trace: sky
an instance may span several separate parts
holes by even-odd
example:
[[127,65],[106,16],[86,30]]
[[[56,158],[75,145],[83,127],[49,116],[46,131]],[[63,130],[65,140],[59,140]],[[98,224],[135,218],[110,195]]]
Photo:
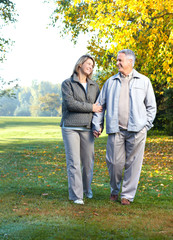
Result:
[[13,0],[16,5],[16,9],[19,15],[17,23],[4,28],[4,36],[8,36],[15,42],[10,51],[6,56],[6,60],[0,65],[0,69],[1,75],[7,82],[16,79],[20,79],[19,84],[22,86],[30,86],[33,80],[42,81],[49,81],[53,83],[60,83],[71,75],[75,64],[79,57],[88,52],[86,47],[87,41],[85,37],[80,37],[78,42],[75,46],[70,40],[70,36],[60,37],[59,30],[48,25],[52,22],[49,17],[54,9],[54,4],[43,3],[44,0]]

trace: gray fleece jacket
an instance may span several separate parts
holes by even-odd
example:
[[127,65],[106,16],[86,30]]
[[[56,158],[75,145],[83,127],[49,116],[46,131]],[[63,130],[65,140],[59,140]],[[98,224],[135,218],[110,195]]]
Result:
[[72,77],[64,81],[63,82],[61,86],[62,94],[62,117],[60,126],[71,127],[82,127],[91,128],[92,115],[93,115],[92,109],[92,105],[95,103],[100,91],[98,85],[93,81],[89,79],[87,79],[87,94],[82,84],[80,83],[78,78],[76,74],[75,73]]

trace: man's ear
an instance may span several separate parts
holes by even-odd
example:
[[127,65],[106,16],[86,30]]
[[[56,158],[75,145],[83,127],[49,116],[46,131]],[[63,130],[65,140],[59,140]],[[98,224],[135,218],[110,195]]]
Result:
[[133,65],[133,61],[134,60],[130,59],[129,60],[131,64],[132,65]]

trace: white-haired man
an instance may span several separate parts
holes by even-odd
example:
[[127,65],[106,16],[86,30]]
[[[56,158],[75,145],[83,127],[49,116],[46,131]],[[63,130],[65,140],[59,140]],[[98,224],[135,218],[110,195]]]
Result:
[[[134,199],[136,192],[141,171],[147,132],[153,125],[153,123],[156,113],[156,102],[154,92],[149,78],[141,74],[134,69],[135,60],[135,56],[134,52],[128,49],[125,49],[118,52],[117,57],[118,74],[111,77],[106,81],[97,100],[103,108],[103,113],[95,113],[92,120],[93,126],[93,134],[97,137],[101,134],[104,124],[104,115],[106,110],[106,131],[108,135],[106,156],[106,160],[110,177],[111,194],[110,199],[114,201],[118,201],[119,194],[122,182],[121,201],[121,205],[129,205]],[[123,172],[124,168],[124,175],[122,178]]]

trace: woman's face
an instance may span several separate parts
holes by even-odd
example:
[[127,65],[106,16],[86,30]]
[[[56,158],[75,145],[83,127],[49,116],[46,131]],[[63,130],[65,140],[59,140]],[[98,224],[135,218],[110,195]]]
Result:
[[81,66],[80,69],[83,74],[87,76],[91,74],[93,72],[94,64],[92,60],[93,59],[88,58]]

